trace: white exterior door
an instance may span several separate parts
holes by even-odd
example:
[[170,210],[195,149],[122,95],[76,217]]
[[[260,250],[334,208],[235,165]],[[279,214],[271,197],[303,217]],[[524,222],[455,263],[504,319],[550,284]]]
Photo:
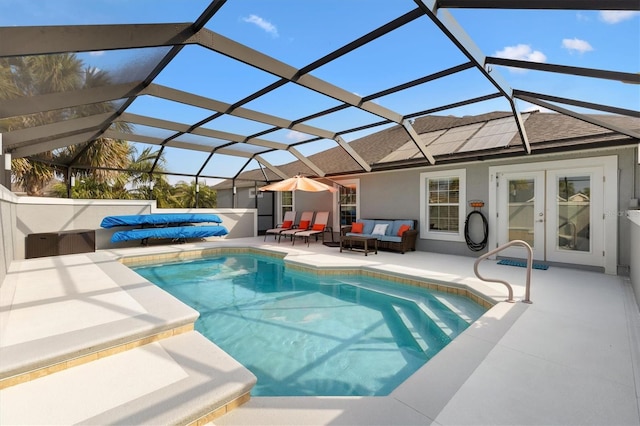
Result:
[[[608,214],[603,206],[617,206],[617,157],[609,156],[516,165],[491,167],[489,172],[491,184],[489,208],[490,227],[489,248],[493,249],[512,240],[523,240],[532,245],[534,260],[603,267],[606,273],[617,274],[617,215]],[[526,250],[514,246],[501,252],[497,256],[526,258]]]
[[[532,247],[534,260],[545,260],[545,174],[542,170],[536,172],[527,172],[497,173],[498,207],[497,222],[498,246],[513,240],[522,240],[526,242]],[[526,258],[526,251],[524,247],[514,246],[502,252],[503,256]]]
[[566,263],[599,266],[604,266],[604,229],[603,172],[602,168],[592,167],[592,168],[558,170],[550,170],[547,176],[548,212],[546,249],[548,260]]

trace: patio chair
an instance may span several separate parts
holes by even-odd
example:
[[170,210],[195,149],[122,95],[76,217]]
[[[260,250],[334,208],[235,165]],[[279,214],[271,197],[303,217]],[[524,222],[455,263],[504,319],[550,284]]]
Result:
[[318,234],[320,234],[324,243],[324,233],[328,223],[329,213],[328,211],[325,212],[318,212],[315,218],[314,223],[309,230],[296,232],[292,234],[293,245],[295,245],[295,240],[299,237],[304,238],[309,247],[309,240],[310,236],[315,236],[317,241]]
[[297,232],[309,230],[311,228],[311,224],[314,216],[314,211],[307,211],[302,213],[299,223],[291,229],[283,231],[278,234],[278,244],[280,241],[282,236],[286,236],[285,237],[294,235]]
[[286,211],[283,220],[282,224],[279,224],[274,228],[266,230],[264,240],[265,242],[267,237],[270,233],[274,235],[274,239],[283,231],[293,229],[296,217],[296,211]]

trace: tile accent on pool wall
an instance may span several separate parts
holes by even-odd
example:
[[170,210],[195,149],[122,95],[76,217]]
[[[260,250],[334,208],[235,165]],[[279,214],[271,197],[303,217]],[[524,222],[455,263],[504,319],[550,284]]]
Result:
[[[361,268],[347,267],[343,269],[336,267],[316,267],[297,264],[285,261],[285,265],[289,269],[317,275],[361,275],[440,292],[455,294],[469,298],[484,308],[489,309],[499,302],[466,286],[450,284],[435,283],[402,275],[387,273]],[[222,247],[218,248],[197,249],[172,253],[152,254],[144,256],[121,257],[120,261],[127,266],[138,266],[169,262],[176,262],[182,260],[189,260],[229,254],[253,254],[281,259],[285,258],[286,254],[263,249],[258,249],[250,247]]]

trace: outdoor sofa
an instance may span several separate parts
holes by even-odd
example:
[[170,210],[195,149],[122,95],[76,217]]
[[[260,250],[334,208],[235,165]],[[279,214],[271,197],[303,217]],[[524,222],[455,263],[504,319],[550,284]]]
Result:
[[[378,249],[383,249],[401,252],[403,254],[407,251],[415,251],[416,240],[418,233],[418,221],[410,219],[361,219],[349,225],[341,227],[341,234],[345,236],[376,237],[378,244]],[[384,233],[377,233],[380,231]],[[400,233],[402,227],[402,233]]]

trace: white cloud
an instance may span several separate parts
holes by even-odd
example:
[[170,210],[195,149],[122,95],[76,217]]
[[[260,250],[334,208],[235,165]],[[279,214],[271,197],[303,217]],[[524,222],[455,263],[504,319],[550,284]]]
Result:
[[582,53],[594,50],[592,46],[586,41],[575,38],[571,39],[562,39],[562,47],[570,51],[571,52],[576,51]]
[[102,56],[107,52],[103,51],[92,51],[88,53],[90,54],[88,55],[96,57],[98,56]]
[[286,135],[286,138],[295,142],[299,142],[304,140],[308,138],[308,135],[305,134],[294,130],[290,130]]
[[[502,50],[495,53],[495,56],[501,58],[519,60],[543,63],[547,58],[542,52],[534,50],[529,45],[521,44],[514,46],[507,46]],[[512,72],[526,72],[526,70],[516,68],[508,67]]]
[[636,16],[640,16],[640,12],[636,11],[600,11],[600,19],[607,23],[612,24],[616,24],[620,22],[634,18]]
[[260,17],[256,15],[252,14],[248,17],[242,18],[243,21],[249,23],[253,24],[257,26],[273,36],[274,38],[279,36],[276,26]]
[[581,12],[577,12],[576,17],[577,20],[583,22],[588,22],[591,20],[589,16]]

